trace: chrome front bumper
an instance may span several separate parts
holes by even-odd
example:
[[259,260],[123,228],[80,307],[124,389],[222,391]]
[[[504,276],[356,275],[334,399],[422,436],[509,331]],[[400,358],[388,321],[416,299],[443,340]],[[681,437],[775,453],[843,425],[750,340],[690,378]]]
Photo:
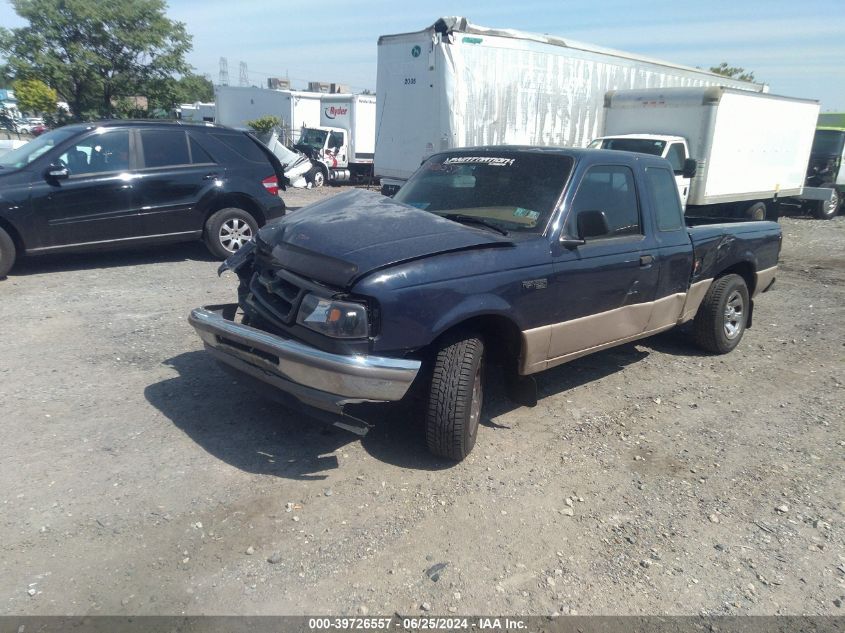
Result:
[[226,304],[193,309],[188,319],[203,341],[207,350],[218,360],[232,368],[290,394],[305,404],[334,413],[342,413],[344,404],[398,401],[405,395],[420,369],[420,361],[358,355],[345,356],[325,352],[293,340],[274,335],[233,321],[238,304]]

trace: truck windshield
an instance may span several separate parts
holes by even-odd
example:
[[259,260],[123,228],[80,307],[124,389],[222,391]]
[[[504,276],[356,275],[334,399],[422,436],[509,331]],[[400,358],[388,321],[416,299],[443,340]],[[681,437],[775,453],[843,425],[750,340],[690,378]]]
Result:
[[649,154],[653,155],[662,156],[666,143],[660,140],[633,138],[611,138],[602,140],[601,148],[606,149]]
[[814,155],[839,156],[842,152],[845,141],[845,130],[816,130],[811,153]]
[[542,232],[562,192],[573,165],[572,157],[537,152],[485,151],[476,153],[453,153],[436,155],[425,162],[393,198],[398,201],[446,217],[454,216],[464,220],[477,219],[506,231],[527,232]]
[[305,128],[298,142],[299,145],[305,145],[318,150],[324,147],[328,132],[323,130],[320,130]]
[[79,133],[79,129],[60,128],[44,134],[11,151],[0,156],[0,168],[11,169],[17,169],[25,166],[33,161],[43,154],[72,136]]

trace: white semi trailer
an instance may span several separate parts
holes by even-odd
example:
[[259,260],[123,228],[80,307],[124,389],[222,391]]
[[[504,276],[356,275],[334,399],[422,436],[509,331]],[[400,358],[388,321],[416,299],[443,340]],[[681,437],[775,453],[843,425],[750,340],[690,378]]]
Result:
[[664,157],[672,164],[679,193],[689,215],[759,219],[775,219],[778,214],[778,202],[830,199],[831,189],[805,187],[805,181],[819,110],[818,101],[765,94],[714,86],[710,87],[609,91],[605,99],[604,134],[590,143],[590,147],[652,154]]
[[461,17],[445,17],[420,32],[380,36],[378,50],[375,175],[382,178],[383,192],[392,193],[414,172],[424,158],[435,152],[457,147],[491,144],[522,144],[583,147],[600,133],[603,126],[604,94],[611,89],[722,85],[759,92],[767,90],[764,85],[729,79],[706,71],[550,36],[481,27]]

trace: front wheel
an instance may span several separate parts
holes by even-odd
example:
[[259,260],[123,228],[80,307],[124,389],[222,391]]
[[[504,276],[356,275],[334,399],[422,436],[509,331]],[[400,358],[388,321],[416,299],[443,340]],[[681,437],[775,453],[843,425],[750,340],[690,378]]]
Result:
[[313,174],[311,176],[312,183],[314,188],[320,187],[324,186],[325,182],[325,176],[322,170],[318,168],[314,168]]
[[15,262],[17,254],[15,244],[11,237],[4,229],[0,228],[0,279],[4,279]]
[[821,187],[827,187],[832,189],[832,195],[829,201],[819,201],[813,205],[812,214],[819,219],[831,219],[837,214],[840,203],[840,198],[839,193],[832,183],[827,183]]
[[254,237],[258,229],[258,223],[252,215],[240,208],[224,208],[211,215],[207,221],[205,227],[204,240],[209,251],[216,257],[220,259],[226,259]]
[[745,331],[750,305],[749,293],[744,278],[735,274],[729,274],[715,280],[707,292],[693,322],[693,337],[698,346],[707,351],[717,354],[724,354],[730,352],[737,347]]
[[471,451],[475,444],[483,404],[484,370],[484,341],[476,334],[462,334],[444,339],[438,347],[434,362],[426,416],[426,437],[429,450],[435,455],[458,461],[464,459]]

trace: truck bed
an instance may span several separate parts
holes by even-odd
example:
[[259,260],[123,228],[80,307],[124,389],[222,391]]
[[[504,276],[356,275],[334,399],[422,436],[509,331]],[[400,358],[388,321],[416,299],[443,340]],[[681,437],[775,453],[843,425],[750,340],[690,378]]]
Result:
[[[688,233],[692,242],[695,260],[701,262],[700,267],[693,273],[693,281],[712,277],[725,262],[747,262],[750,266],[747,273],[751,275],[776,267],[781,245],[781,227],[777,222],[759,221],[726,222],[722,219],[714,218],[687,218]],[[752,282],[750,291],[756,291]]]

